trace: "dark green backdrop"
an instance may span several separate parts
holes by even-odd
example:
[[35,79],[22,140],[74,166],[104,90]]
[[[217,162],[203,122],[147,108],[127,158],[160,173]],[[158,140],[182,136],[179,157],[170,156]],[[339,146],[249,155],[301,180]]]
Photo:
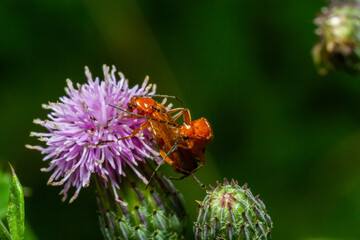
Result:
[[[312,0],[170,1],[161,0],[147,1],[103,1],[87,0],[79,1],[1,0],[0,5],[0,159],[2,168],[7,170],[6,161],[12,162],[23,185],[32,189],[32,195],[26,198],[26,217],[39,239],[101,239],[97,221],[96,207],[92,188],[84,189],[73,204],[61,203],[58,193],[62,188],[45,186],[50,173],[40,173],[39,168],[47,166],[39,152],[23,148],[26,143],[38,144],[35,138],[29,138],[29,132],[44,130],[31,122],[35,118],[45,118],[48,112],[40,108],[42,103],[53,101],[64,95],[65,79],[69,78],[75,82],[85,83],[84,66],[88,65],[93,75],[102,76],[102,64],[113,64],[124,73],[132,85],[142,82],[147,73],[158,86],[158,93],[180,96],[191,110],[194,118],[205,117],[211,122],[215,137],[206,154],[207,163],[196,175],[208,185],[225,177],[237,179],[241,184],[247,182],[254,194],[260,194],[268,208],[274,222],[273,239],[360,239],[360,78],[339,73],[325,77],[319,77],[314,69],[310,55],[311,48],[317,39],[314,33],[313,19],[326,1]],[[184,193],[187,206],[193,221],[196,213],[196,200],[201,200],[204,194],[191,178],[175,183]],[[163,167],[169,175],[174,175],[170,167]]]

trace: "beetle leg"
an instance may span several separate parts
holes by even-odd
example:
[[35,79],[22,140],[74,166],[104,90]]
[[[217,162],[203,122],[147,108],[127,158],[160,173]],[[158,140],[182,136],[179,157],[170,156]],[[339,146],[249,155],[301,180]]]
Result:
[[206,189],[206,186],[198,180],[198,178],[191,172],[190,171],[189,175],[183,175],[183,176],[179,178],[169,177],[169,179],[177,180],[181,180],[191,175],[194,179],[201,187],[201,188]]
[[168,178],[174,180],[181,180],[191,175],[184,175],[178,178],[169,176]]
[[150,123],[151,122],[147,121],[142,124],[129,135],[125,137],[119,138],[116,139],[118,140],[122,140],[134,137],[138,133],[141,131],[142,131],[148,128],[149,126],[150,128]]
[[[151,122],[147,121],[145,122],[136,129],[129,135],[125,137],[119,138],[117,138],[118,141],[134,137],[137,133],[143,130],[144,130],[150,126],[150,123]],[[97,147],[104,144],[112,142],[115,142],[115,140],[104,140],[106,141],[101,141],[96,145],[94,146]]]
[[205,163],[205,159],[203,155],[201,154],[199,157],[201,162],[198,167],[197,167],[193,170],[192,170],[190,174],[192,174],[200,169]]
[[181,115],[182,117],[183,115],[184,121],[186,124],[190,124],[191,122],[191,117],[189,109],[185,108],[174,108],[176,109],[172,109],[166,112],[170,114],[175,112],[180,111],[180,112],[173,116],[174,121],[178,119]]
[[184,122],[187,124],[191,124],[191,117],[189,109],[184,109],[183,113],[184,117]]
[[[163,158],[159,163],[157,167],[156,167],[149,180],[148,179],[148,183],[145,188],[146,190],[147,188],[151,182],[153,178],[162,164],[167,160],[171,162],[173,161],[169,158],[169,155],[173,152],[178,148],[177,143],[178,143],[180,139],[181,138],[177,139],[175,143],[170,150],[165,154],[165,151],[162,149],[161,148],[160,152],[163,157]],[[166,155],[164,157],[163,154],[164,154]]]
[[194,141],[187,140],[185,144],[183,143],[178,144],[178,148],[179,147],[183,149],[193,149],[194,145]]

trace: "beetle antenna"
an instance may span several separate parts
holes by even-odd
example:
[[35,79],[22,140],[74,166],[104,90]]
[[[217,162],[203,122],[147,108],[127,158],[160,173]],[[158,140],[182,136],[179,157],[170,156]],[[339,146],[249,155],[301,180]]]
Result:
[[158,94],[154,94],[152,95],[134,95],[137,97],[158,97],[167,98],[171,98],[176,100],[181,104],[179,105],[183,106],[183,101],[177,97],[176,96],[166,95]]

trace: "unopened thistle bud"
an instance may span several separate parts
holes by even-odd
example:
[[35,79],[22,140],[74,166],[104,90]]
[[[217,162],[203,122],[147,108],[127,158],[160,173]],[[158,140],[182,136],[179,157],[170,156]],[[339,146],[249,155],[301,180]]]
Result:
[[273,224],[270,217],[267,213],[264,203],[260,200],[258,196],[254,197],[247,185],[241,187],[233,179],[230,184],[225,178],[223,186],[218,183],[216,188],[211,190],[200,205],[199,208],[197,220],[194,224],[195,238],[198,239],[236,239],[243,240],[262,239],[266,240],[271,239],[271,231]]
[[[113,189],[105,188],[100,180],[97,186],[98,203],[100,212],[99,221],[100,219],[100,225],[104,238],[109,240],[118,239],[157,239],[161,240],[178,239],[183,239],[187,218],[181,194],[175,189],[169,179],[159,174],[155,176],[149,188],[145,190],[145,184],[136,176],[129,171],[126,178],[120,185],[120,189],[116,189],[117,193],[120,197],[121,202],[115,201],[114,196]],[[150,163],[142,163],[138,166],[138,170],[145,176],[150,177],[153,170],[150,166]]]
[[351,73],[355,73],[360,71],[360,8],[360,1],[356,0],[345,0],[343,1],[333,1],[329,7],[324,7],[318,17],[314,21],[318,28],[316,30],[316,34],[320,36],[320,40],[313,48],[312,53],[314,62],[318,70],[319,74],[324,75],[330,71],[341,70]]

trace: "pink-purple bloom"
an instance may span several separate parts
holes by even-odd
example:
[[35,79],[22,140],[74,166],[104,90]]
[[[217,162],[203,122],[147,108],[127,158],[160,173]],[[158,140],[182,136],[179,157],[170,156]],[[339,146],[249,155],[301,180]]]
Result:
[[109,106],[109,104],[125,108],[131,97],[135,95],[153,95],[156,89],[155,85],[148,84],[148,78],[146,78],[142,85],[129,88],[128,83],[123,74],[119,73],[120,80],[115,77],[116,70],[114,66],[109,73],[109,67],[104,65],[104,80],[94,79],[86,66],[85,73],[88,83],[78,84],[74,87],[71,81],[67,80],[66,96],[62,97],[55,103],[44,104],[43,108],[52,110],[47,120],[35,119],[33,122],[46,128],[49,132],[43,133],[30,133],[46,143],[46,147],[26,145],[29,148],[36,149],[45,154],[44,161],[51,159],[49,167],[41,170],[47,172],[53,171],[48,183],[55,186],[64,185],[64,189],[60,192],[66,200],[71,185],[76,188],[75,192],[70,201],[71,202],[76,199],[81,189],[88,186],[92,175],[94,175],[103,180],[107,187],[113,188],[117,201],[121,201],[116,194],[116,188],[119,188],[119,184],[125,177],[124,168],[130,168],[147,184],[146,180],[137,169],[138,161],[145,161],[145,158],[158,158],[159,154],[154,145],[150,131],[146,130],[134,137],[123,140],[116,139],[128,136],[143,123],[144,119],[138,118],[124,117],[124,112],[113,107]]

